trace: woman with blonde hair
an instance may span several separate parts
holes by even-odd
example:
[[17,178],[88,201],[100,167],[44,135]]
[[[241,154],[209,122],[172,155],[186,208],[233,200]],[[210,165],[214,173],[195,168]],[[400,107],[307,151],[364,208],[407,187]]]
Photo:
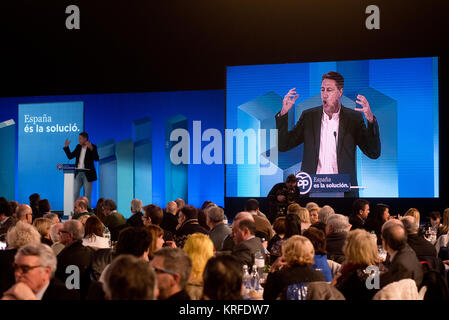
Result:
[[289,205],[287,210],[287,214],[292,213],[296,214],[299,218],[301,222],[301,233],[302,233],[307,229],[309,228],[311,224],[309,211],[305,208],[296,203],[292,203],[294,204]]
[[157,225],[151,224],[145,227],[151,233],[152,237],[152,241],[150,247],[149,258],[152,259],[152,253],[162,248],[165,242],[163,238],[164,237],[164,233],[163,229],[159,226]]
[[414,217],[416,222],[417,222],[419,228],[420,224],[420,212],[415,208],[410,208],[405,212],[404,217],[406,216],[410,216]]
[[190,258],[192,262],[192,270],[191,275],[186,287],[186,290],[192,300],[197,300],[201,299],[202,295],[203,287],[203,275],[204,269],[208,260],[213,256],[214,252],[214,247],[213,243],[210,238],[206,235],[201,233],[196,233],[189,235],[184,245],[183,249],[187,254]]
[[276,260],[276,263],[274,263],[267,278],[263,296],[264,300],[274,300],[279,297],[286,300],[288,287],[291,285],[319,281],[325,281],[325,277],[320,271],[314,270],[311,266],[314,262],[315,251],[313,245],[310,240],[305,237],[298,235],[294,235],[283,242],[282,249],[282,256]]
[[37,230],[41,236],[41,242],[51,247],[53,243],[50,236],[50,230],[52,223],[51,219],[45,218],[37,218],[33,221],[33,225]]
[[336,288],[344,295],[347,300],[371,300],[377,291],[374,289],[368,289],[366,285],[366,281],[369,275],[366,270],[368,266],[379,266],[381,260],[378,253],[378,248],[376,243],[372,238],[370,233],[362,229],[357,229],[349,232],[343,247],[343,252],[345,255],[345,260],[342,265],[340,272],[334,279],[332,283],[335,284]]

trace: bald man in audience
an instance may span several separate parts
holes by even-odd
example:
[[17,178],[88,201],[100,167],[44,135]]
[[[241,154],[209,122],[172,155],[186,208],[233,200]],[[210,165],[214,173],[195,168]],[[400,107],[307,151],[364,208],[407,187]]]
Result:
[[163,220],[161,224],[161,228],[162,228],[169,231],[174,234],[176,231],[176,227],[178,224],[178,220],[177,216],[178,206],[176,202],[172,201],[171,201],[169,202],[168,202],[164,213]]
[[388,271],[380,275],[380,286],[381,288],[393,282],[399,281],[403,279],[411,279],[415,280],[417,287],[420,287],[423,277],[423,272],[422,267],[414,251],[407,244],[407,234],[403,225],[398,223],[394,223],[384,227],[382,233],[382,243],[384,248],[390,256],[390,263],[388,267]]
[[32,208],[28,205],[24,204],[20,204],[17,208],[16,213],[16,217],[18,221],[22,221],[31,224],[32,222]]
[[[235,243],[233,239],[233,235],[232,233],[223,240],[222,248],[221,251],[232,251],[235,245]],[[252,214],[248,212],[244,211],[239,213],[235,216],[233,221],[233,225],[236,224],[240,220],[246,219],[254,222],[254,218]]]

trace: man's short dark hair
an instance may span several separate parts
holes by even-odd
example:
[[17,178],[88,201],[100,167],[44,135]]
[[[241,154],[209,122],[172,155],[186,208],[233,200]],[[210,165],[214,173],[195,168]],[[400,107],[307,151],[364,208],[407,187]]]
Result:
[[87,140],[88,140],[88,134],[86,132],[82,132],[78,135],[81,136]]
[[259,209],[259,202],[255,199],[248,199],[245,205],[245,210],[248,211],[255,211]]
[[242,270],[240,262],[234,257],[228,254],[221,254],[209,259],[205,267],[203,274],[204,287],[203,288],[203,295],[212,300],[241,300],[242,298],[241,294],[242,280]]
[[105,275],[105,287],[108,297],[113,300],[155,300],[156,275],[148,262],[131,255],[121,255],[112,262]]
[[361,209],[362,211],[364,210],[366,205],[369,205],[369,203],[367,200],[363,199],[357,199],[353,202],[352,211],[353,215],[358,215]]
[[34,193],[29,196],[30,207],[31,206],[37,206],[40,199],[40,195],[38,193]]
[[190,205],[185,205],[180,211],[183,213],[187,220],[194,219],[198,219],[198,210],[194,207]]
[[344,80],[343,76],[339,73],[334,71],[330,71],[322,75],[322,81],[325,79],[334,80],[336,83],[337,88],[340,89],[344,88]]
[[255,222],[254,222],[250,220],[245,219],[240,221],[238,226],[241,231],[242,231],[246,228],[248,229],[251,235],[255,235],[256,231],[256,227]]
[[0,197],[0,214],[4,214],[7,218],[8,217],[12,215],[12,211],[9,203],[7,199],[3,197]]
[[39,213],[43,213],[50,212],[51,208],[50,204],[48,200],[49,199],[43,199],[38,202],[39,212]]
[[440,212],[436,211],[432,211],[430,214],[430,219],[434,220],[441,219],[441,215]]
[[133,255],[137,257],[141,257],[146,250],[147,252],[152,242],[152,236],[150,232],[147,228],[143,227],[127,227],[119,232],[118,240],[116,246],[116,255],[125,254],[129,254]]
[[406,246],[407,242],[407,234],[405,229],[402,225],[398,224],[396,224],[386,228],[382,231],[382,237],[385,242],[391,249],[396,251],[400,250]]
[[303,236],[309,239],[313,245],[313,246],[315,250],[315,254],[322,255],[327,254],[326,247],[326,238],[325,233],[321,230],[317,228],[313,227],[310,227],[304,231]]
[[112,211],[117,209],[116,203],[113,200],[109,199],[105,199],[103,202],[102,206],[105,208],[107,208]]
[[297,178],[294,174],[291,174],[287,177],[286,182],[286,183],[290,183],[292,182],[297,183],[298,179]]
[[163,219],[163,212],[162,208],[156,205],[152,204],[148,205],[143,207],[145,216],[150,218],[152,224],[159,225],[162,223]]

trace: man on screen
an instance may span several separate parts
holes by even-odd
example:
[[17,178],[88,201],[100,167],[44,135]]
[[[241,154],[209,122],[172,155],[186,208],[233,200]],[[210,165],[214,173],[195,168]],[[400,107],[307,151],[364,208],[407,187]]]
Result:
[[[89,201],[89,208],[91,204],[91,200],[92,182],[97,180],[96,169],[95,171],[94,161],[99,161],[99,158],[96,146],[92,144],[88,139],[88,134],[82,131],[79,135],[79,143],[73,152],[70,152],[69,143],[70,145],[71,140],[66,139],[64,150],[69,160],[76,157],[76,169],[80,169],[75,171],[74,192],[74,199],[78,199],[80,195],[81,187],[84,187],[84,192]],[[88,169],[86,170],[80,170],[82,169]]]
[[[339,73],[332,71],[322,75],[321,94],[322,105],[303,111],[299,120],[293,129],[288,132],[288,112],[299,96],[294,87],[284,96],[282,110],[275,116],[276,124],[279,134],[279,151],[284,152],[304,143],[304,150],[301,170],[310,174],[349,174],[352,187],[357,185],[356,162],[356,145],[360,148],[362,152],[370,158],[376,159],[380,156],[381,148],[378,123],[366,98],[362,95],[358,95],[356,102],[363,107],[352,110],[343,106],[340,101],[343,94],[344,80]],[[358,191],[344,194],[351,197],[358,196]],[[368,122],[367,127],[361,113],[365,115]]]

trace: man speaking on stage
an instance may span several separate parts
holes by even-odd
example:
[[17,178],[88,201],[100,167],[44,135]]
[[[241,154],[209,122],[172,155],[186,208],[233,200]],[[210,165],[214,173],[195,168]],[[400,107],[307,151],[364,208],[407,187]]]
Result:
[[[362,95],[358,95],[356,101],[362,108],[349,109],[343,106],[340,101],[343,94],[344,78],[338,72],[330,71],[322,76],[321,93],[322,105],[303,111],[300,118],[292,130],[288,131],[288,112],[299,96],[294,87],[284,96],[282,110],[275,116],[278,133],[278,150],[284,152],[304,143],[304,150],[301,170],[310,174],[349,174],[351,186],[357,186],[356,161],[356,145],[369,158],[376,159],[380,156],[381,148],[378,123],[366,98]],[[348,197],[358,197],[358,190],[344,194]],[[368,124],[366,127],[362,114],[366,116]]]
[[74,200],[76,201],[80,195],[81,187],[84,187],[84,193],[89,201],[89,207],[91,207],[91,202],[92,182],[97,180],[96,169],[95,171],[94,161],[99,161],[99,158],[96,145],[93,145],[88,139],[88,134],[82,131],[79,135],[79,143],[76,147],[73,152],[70,152],[69,143],[70,145],[71,140],[66,139],[64,148],[63,148],[69,160],[76,157],[76,165],[74,187]]

